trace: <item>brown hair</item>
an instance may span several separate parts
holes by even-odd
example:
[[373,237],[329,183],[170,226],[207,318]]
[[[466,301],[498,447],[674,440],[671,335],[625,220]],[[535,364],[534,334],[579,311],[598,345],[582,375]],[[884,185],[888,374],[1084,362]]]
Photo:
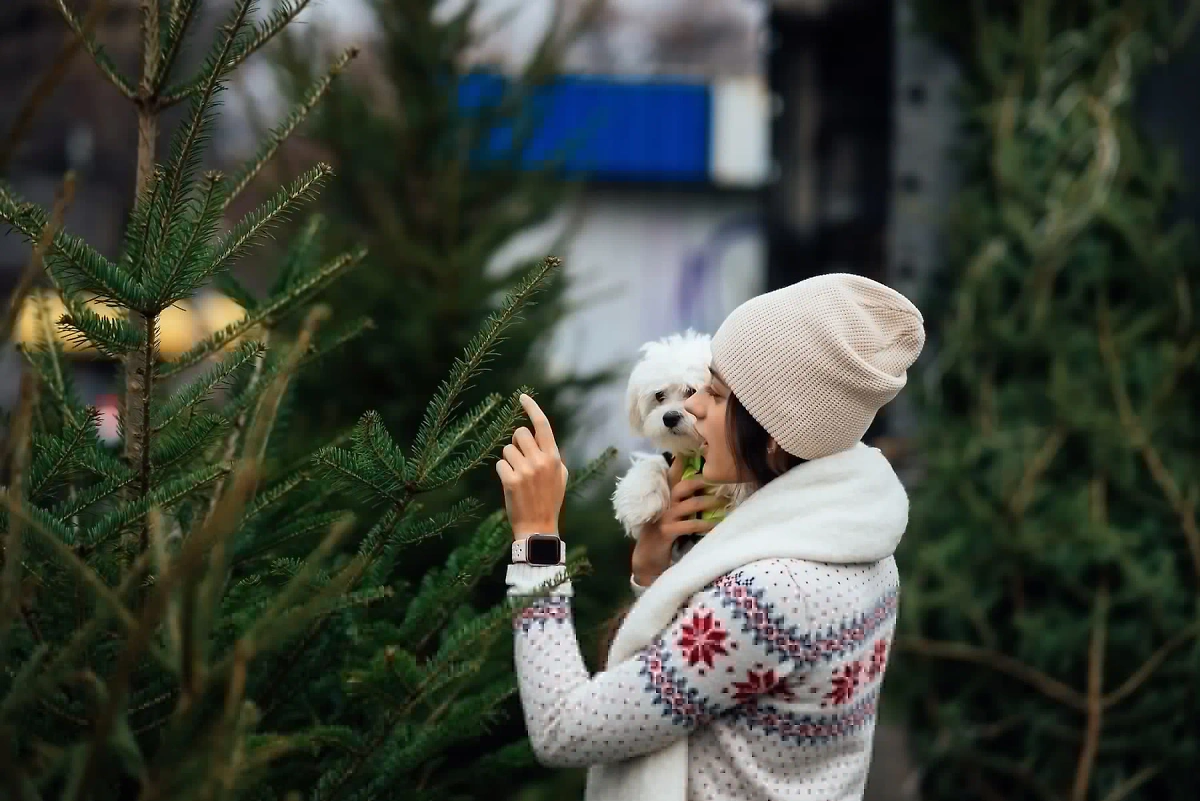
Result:
[[773,455],[768,451],[772,437],[731,392],[727,400],[726,435],[734,455],[738,482],[752,484],[756,490],[806,460],[788,453],[779,447]]
[[[726,436],[733,452],[739,483],[748,483],[759,489],[775,478],[806,460],[779,449],[773,454],[768,451],[772,437],[745,408],[731,391],[727,399]],[[608,620],[599,644],[599,664],[602,670],[606,668],[609,649],[618,629],[623,622],[632,604],[628,604],[619,613]]]

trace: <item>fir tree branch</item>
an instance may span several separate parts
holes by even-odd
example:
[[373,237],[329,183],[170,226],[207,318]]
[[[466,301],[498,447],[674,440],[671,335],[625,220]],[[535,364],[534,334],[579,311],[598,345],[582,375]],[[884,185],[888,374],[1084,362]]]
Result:
[[[326,585],[324,592],[306,602],[296,614],[290,626],[279,625],[284,615],[294,608],[301,593],[311,590],[313,579],[341,540],[353,527],[353,516],[347,513],[342,515],[337,522],[330,527],[327,535],[320,544],[304,561],[302,568],[272,600],[242,639],[262,650],[270,650],[272,643],[288,638],[301,624],[312,620],[311,608],[316,604],[325,603],[327,598],[336,597],[349,590],[354,580],[357,565],[353,561],[340,570],[337,576]],[[221,673],[223,668],[218,668],[214,673]]]
[[1154,672],[1162,665],[1170,654],[1193,639],[1200,636],[1200,620],[1178,632],[1157,650],[1131,675],[1116,689],[1105,696],[1103,700],[1103,709],[1107,710],[1121,703],[1131,696],[1153,676]]
[[47,525],[52,518],[44,511],[34,507],[25,507],[7,491],[0,495],[0,502],[9,509],[10,517],[16,516],[29,526],[29,530],[40,536],[62,563],[83,582],[103,605],[109,608],[127,631],[136,627],[136,620],[115,592],[64,542],[63,532],[55,532]]
[[1066,432],[1060,427],[1055,427],[1042,440],[1041,445],[1031,459],[1026,463],[1026,467],[1009,503],[1009,507],[1014,518],[1021,521],[1036,492],[1037,483],[1049,468],[1066,439]]
[[59,318],[58,327],[62,330],[65,341],[84,350],[89,346],[115,359],[120,359],[146,346],[142,332],[120,317],[108,317],[98,314],[74,297],[64,294],[62,298],[67,312]]
[[431,489],[456,480],[463,475],[479,466],[509,438],[524,414],[519,398],[521,394],[532,394],[530,387],[521,387],[508,400],[495,417],[484,426],[482,431],[477,431],[469,449],[436,472],[420,485],[420,489]]
[[345,511],[336,511],[315,515],[305,516],[286,525],[271,528],[269,532],[262,532],[263,536],[255,537],[251,542],[239,543],[240,547],[236,547],[231,560],[231,566],[240,565],[276,550],[279,546],[287,541],[325,530],[345,517]]
[[[38,395],[38,381],[35,373],[26,369],[21,371],[20,392],[17,412],[10,424],[7,445],[7,486],[4,490],[6,500],[18,508],[23,508],[25,501],[27,474],[30,464],[33,415]],[[8,516],[7,534],[3,554],[3,570],[0,574],[0,646],[4,646],[11,623],[20,606],[23,533],[20,514]]]
[[[92,732],[93,738],[84,755],[75,794],[69,797],[73,801],[81,801],[79,793],[90,786],[111,734],[125,705],[135,668],[146,650],[154,651],[153,637],[166,610],[174,582],[170,580],[159,580],[155,584],[142,610],[141,618],[136,620],[111,676],[106,683],[107,696],[93,722]],[[171,574],[177,573],[186,578],[200,567],[201,559],[195,543],[203,538],[197,537],[188,540],[179,558],[174,564]],[[145,557],[146,552],[144,548],[139,558]]]
[[[364,539],[374,541],[373,547],[354,564],[355,573],[349,586],[353,587],[367,571],[372,563],[383,551],[387,544],[388,538],[399,516],[410,505],[410,499],[407,497],[387,511],[368,533]],[[289,672],[300,662],[301,658],[316,641],[328,622],[329,617],[324,617],[312,626],[286,659],[282,660],[265,684],[268,689],[261,701],[269,716],[274,707],[269,703],[271,695],[283,687],[284,680]]]
[[317,305],[310,310],[292,347],[289,351],[282,370],[274,377],[268,390],[260,401],[255,413],[253,423],[247,434],[244,452],[255,464],[261,464],[265,457],[267,443],[274,426],[281,402],[301,358],[309,346],[318,326],[328,318],[330,312],[327,306]]
[[226,207],[237,198],[270,160],[284,142],[306,118],[327,93],[334,80],[359,53],[358,48],[352,47],[343,52],[333,63],[325,75],[314,83],[296,105],[284,122],[270,131],[266,140],[252,158],[229,179],[227,196],[225,202]]
[[[223,459],[227,462],[233,462],[236,457],[241,435],[245,430],[249,420],[250,406],[239,411],[227,439],[223,453]],[[250,343],[256,352],[251,375],[249,379],[247,391],[251,390],[262,379],[263,367],[267,354],[267,346],[271,329],[267,329],[258,343]],[[208,515],[214,511],[223,486],[218,482],[211,496],[208,509]],[[247,346],[243,345],[241,350],[249,350]]]
[[313,457],[312,462],[326,477],[343,485],[349,491],[360,491],[366,487],[373,495],[372,500],[377,502],[384,501],[397,506],[404,505],[405,497],[395,494],[395,488],[387,481],[367,471],[360,461],[352,452],[333,447],[320,449]]
[[389,488],[387,496],[403,492],[407,484],[407,466],[402,452],[392,439],[383,424],[382,419],[377,412],[369,411],[363,415],[355,429],[352,438],[357,450],[372,461],[379,469],[379,475]]
[[76,460],[77,454],[90,447],[94,443],[99,419],[99,411],[93,408],[88,411],[80,425],[76,425],[69,421],[65,423],[66,431],[65,436],[61,438],[48,435],[33,435],[37,453],[30,473],[32,478],[30,496],[34,497],[42,493],[70,465]]
[[[31,253],[28,263],[9,299],[8,309],[0,330],[0,343],[5,343],[9,341],[34,283],[45,269],[44,257],[51,247],[55,237],[62,228],[66,210],[73,199],[75,186],[75,174],[68,171],[56,195],[52,210]],[[2,169],[2,159],[0,159],[0,169]]]
[[148,527],[146,519],[151,509],[167,509],[228,474],[231,469],[223,464],[203,467],[163,484],[137,500],[119,505],[112,512],[95,522],[84,534],[84,542],[94,547],[111,541],[127,528],[135,524]]
[[53,507],[52,513],[62,519],[73,518],[94,505],[131,485],[137,478],[137,472],[129,471],[126,475],[108,478],[78,493],[63,503]]
[[[247,16],[252,0],[237,0],[228,23],[224,27],[215,54],[207,60],[198,92],[188,117],[172,144],[171,165],[168,171],[166,201],[163,209],[157,244],[151,252],[151,265],[166,251],[167,243],[175,227],[170,221],[177,220],[182,224],[184,219],[181,213],[186,189],[190,188],[191,178],[199,164],[201,147],[206,142],[211,123],[211,111],[216,95],[220,90],[220,80],[226,70],[225,66],[230,52]],[[209,199],[221,189],[219,180],[209,181]],[[154,66],[147,65],[144,75],[144,83],[148,84],[153,81]],[[169,292],[175,288],[165,284],[162,288]],[[218,208],[222,207],[218,198]]]
[[1117,408],[1118,418],[1133,448],[1139,452],[1151,476],[1162,492],[1168,504],[1177,517],[1191,556],[1194,576],[1200,581],[1200,525],[1197,521],[1195,505],[1181,490],[1174,476],[1164,462],[1134,408],[1125,385],[1121,360],[1114,336],[1107,303],[1102,301],[1097,306],[1097,334],[1099,350],[1108,375],[1112,395]]
[[[102,602],[93,615],[75,629],[69,641],[55,652],[49,663],[29,676],[28,687],[23,684],[12,684],[8,694],[0,705],[0,720],[11,719],[24,710],[25,705],[40,697],[41,693],[55,688],[64,670],[74,665],[76,659],[108,618],[113,609]],[[140,578],[147,562],[144,554],[123,577],[114,595],[119,601]]]
[[419,475],[434,456],[438,433],[445,427],[459,396],[466,388],[470,380],[493,354],[493,350],[500,341],[504,332],[513,322],[535,294],[544,287],[550,277],[561,265],[561,260],[556,257],[547,257],[538,269],[531,272],[506,298],[500,309],[488,317],[477,334],[468,345],[462,358],[456,359],[448,377],[441,385],[427,409],[414,441],[414,459]]
[[1103,666],[1107,633],[1109,598],[1108,587],[1101,583],[1094,605],[1092,633],[1089,650],[1087,688],[1087,718],[1084,741],[1079,754],[1074,782],[1071,794],[1071,801],[1086,801],[1091,784],[1091,779],[1101,739],[1103,711]]
[[[42,255],[52,279],[63,284],[62,289],[69,292],[89,292],[103,299],[122,305],[139,305],[146,299],[141,287],[114,264],[81,240],[61,230],[53,236],[53,245]],[[0,184],[0,219],[22,235],[33,245],[38,243],[48,223],[48,217],[42,209],[33,204],[22,201],[6,186]]]
[[308,476],[300,471],[287,477],[265,492],[260,492],[246,511],[243,517],[243,525],[253,524],[254,520],[285,498],[301,484],[308,480]]
[[[297,364],[298,371],[328,356],[334,351],[354,340],[365,331],[374,328],[373,323],[368,319],[360,319],[342,327],[329,336],[321,336],[320,340],[310,345]],[[278,373],[282,365],[277,361],[262,370],[259,380],[255,385],[249,385],[239,394],[225,405],[224,409],[227,414],[240,414],[246,410],[253,408],[265,387]],[[307,463],[309,459],[302,459],[300,463]]]
[[[125,432],[127,441],[135,441],[131,462],[136,465],[139,476],[139,486],[138,501],[144,500],[150,496],[153,474],[152,449],[152,433],[149,425],[157,360],[158,320],[157,315],[144,315],[145,340],[138,366],[135,370],[137,380],[134,389],[139,390],[139,394],[126,397],[126,412],[134,405],[141,406],[133,418],[132,425],[127,425]],[[143,524],[139,536],[139,552],[146,550],[149,545],[148,521],[143,516]]]
[[[150,461],[156,474],[164,474],[176,467],[202,455],[204,451],[228,426],[228,422],[223,416],[216,414],[199,414],[186,421],[176,430],[167,432],[152,445],[150,451]],[[225,460],[221,464],[228,464],[230,460]]]
[[[278,7],[272,12],[264,22],[255,27],[254,32],[229,53],[221,63],[223,73],[231,72],[276,35],[309,4],[310,0],[282,0]],[[168,107],[192,96],[201,90],[203,80],[191,80],[168,88],[161,94],[160,101],[164,107]],[[244,4],[247,0],[238,0]]]
[[[173,560],[161,564],[161,570],[142,609],[142,615],[119,658],[108,684],[108,699],[96,717],[93,728],[93,742],[86,753],[83,773],[87,777],[94,769],[94,759],[115,723],[118,713],[124,706],[134,670],[145,650],[152,647],[152,639],[169,607],[171,598],[177,591],[189,595],[193,590],[197,575],[203,575],[206,565],[206,556],[231,533],[253,487],[258,464],[244,464],[235,476],[232,490],[225,493],[216,513],[206,520],[200,529],[184,540],[183,547]],[[193,629],[186,634],[190,637],[207,633]],[[138,559],[144,559],[148,553],[145,549]],[[185,698],[180,703],[190,703],[191,699]]]
[[91,446],[74,454],[76,464],[81,468],[104,480],[118,480],[136,476],[135,472],[126,467],[116,456],[110,455],[107,451],[95,447],[97,443],[93,442]]
[[257,239],[301,204],[310,201],[317,193],[320,187],[332,173],[332,168],[325,164],[319,164],[295,180],[291,185],[280,190],[271,199],[237,223],[216,247],[212,261],[199,274],[194,283],[198,285],[208,278],[225,270],[249,248]]
[[142,42],[142,68],[137,95],[141,98],[152,98],[154,91],[154,79],[158,72],[163,52],[160,22],[160,0],[140,0],[140,30]]
[[1131,776],[1119,783],[1104,797],[1102,801],[1122,801],[1148,781],[1152,779],[1160,773],[1164,767],[1164,763],[1160,763],[1144,766]]
[[181,50],[182,44],[197,7],[197,0],[177,0],[170,9],[168,16],[166,37],[161,57],[158,62],[151,84],[154,94],[159,91],[174,65]]
[[[430,686],[445,678],[446,673],[443,661],[437,669],[427,670],[420,684],[411,690],[407,703],[388,712],[378,727],[377,734],[367,746],[355,755],[349,766],[341,771],[330,789],[323,793],[319,790],[315,794],[315,801],[336,801],[345,790],[349,789],[349,783],[362,769],[370,758],[389,738],[397,725],[409,715],[416,706],[426,700]],[[453,656],[458,653],[458,649],[469,644],[471,640],[465,638],[456,643],[456,648],[450,650],[448,655]],[[575,567],[567,566],[567,575],[571,576]],[[546,592],[553,588],[547,584]],[[501,608],[507,613],[511,610]],[[550,582],[556,585],[558,581]]]
[[[415,481],[419,483],[424,481],[429,472],[440,466],[463,442],[470,433],[477,432],[478,428],[500,403],[502,396],[498,393],[490,394],[472,410],[454,423],[449,430],[438,438],[436,453],[425,470],[415,475]],[[511,409],[511,399],[506,411]]]
[[212,286],[218,291],[237,303],[244,311],[251,312],[258,306],[258,299],[241,282],[232,276],[228,271],[213,277]]
[[104,50],[93,38],[93,31],[101,15],[89,13],[82,22],[68,6],[65,0],[54,0],[56,6],[69,26],[83,46],[89,53],[102,73],[117,90],[129,100],[137,100],[137,92],[133,85],[123,76]]
[[609,446],[602,454],[594,459],[583,468],[570,474],[568,480],[566,491],[569,496],[578,496],[591,482],[604,475],[618,455],[617,449]]
[[196,364],[261,323],[275,320],[276,316],[292,310],[304,299],[316,293],[350,267],[360,262],[365,256],[365,249],[353,253],[341,255],[324,266],[312,276],[297,284],[287,292],[264,303],[241,320],[210,336],[159,370],[159,376],[167,377]]
[[203,283],[207,271],[198,265],[199,257],[209,239],[214,236],[221,222],[224,192],[221,172],[209,171],[201,180],[199,188],[199,200],[195,203],[196,217],[190,224],[186,241],[180,249],[177,257],[173,258],[171,267],[160,275],[154,275],[149,282],[149,292],[154,298],[154,306],[161,310],[190,295]]
[[1087,712],[1087,699],[1074,689],[1038,670],[1008,655],[963,643],[939,641],[909,637],[897,640],[897,647],[922,656],[970,663],[985,666],[1023,682],[1048,698],[1058,701],[1077,711]]
[[36,315],[42,337],[35,349],[22,348],[21,352],[27,365],[37,373],[41,380],[43,389],[49,392],[67,423],[76,426],[75,403],[67,389],[67,376],[62,367],[63,352],[50,326],[47,312],[42,303],[35,303],[37,310]]
[[311,273],[322,257],[323,234],[326,227],[325,217],[319,213],[313,213],[308,218],[303,227],[291,241],[268,295],[276,296],[292,288],[296,281]]
[[[254,369],[258,370],[266,351],[265,342],[249,341],[242,344],[205,373],[174,393],[168,400],[157,408],[152,416],[152,431],[158,433],[175,421],[180,414],[189,411],[209,398],[212,393],[235,373],[251,361],[255,361]],[[223,461],[232,461],[234,455],[227,450]],[[239,422],[235,426],[244,426],[244,418],[239,416]]]

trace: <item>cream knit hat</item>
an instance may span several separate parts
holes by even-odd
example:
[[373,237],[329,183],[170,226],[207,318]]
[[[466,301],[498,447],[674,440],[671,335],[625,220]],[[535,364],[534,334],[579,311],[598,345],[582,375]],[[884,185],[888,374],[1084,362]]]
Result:
[[906,384],[906,371],[916,360],[926,340],[921,312],[900,293],[869,278],[848,274],[825,274],[756,297],[740,305],[726,319],[712,339],[713,367],[748,411],[789,454],[811,460],[850,448],[862,438],[880,408],[895,397]]

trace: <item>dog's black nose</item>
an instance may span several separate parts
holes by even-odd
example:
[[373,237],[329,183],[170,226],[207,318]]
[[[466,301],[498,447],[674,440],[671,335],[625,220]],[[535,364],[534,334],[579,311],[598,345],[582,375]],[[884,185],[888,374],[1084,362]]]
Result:
[[663,418],[663,423],[668,428],[674,428],[682,421],[683,417],[682,413],[675,411],[664,413]]

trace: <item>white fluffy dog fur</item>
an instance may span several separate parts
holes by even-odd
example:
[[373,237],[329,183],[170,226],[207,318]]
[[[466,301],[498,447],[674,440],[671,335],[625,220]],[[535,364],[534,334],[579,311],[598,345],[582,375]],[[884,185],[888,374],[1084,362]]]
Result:
[[[695,418],[684,409],[684,403],[693,394],[702,390],[710,379],[711,337],[688,330],[641,346],[642,357],[632,370],[626,392],[626,406],[631,426],[635,433],[648,439],[659,453],[632,453],[632,466],[618,481],[612,498],[616,515],[629,537],[636,539],[644,525],[659,518],[669,504],[668,465],[663,453],[670,453],[676,458],[686,458],[696,453],[702,443],[695,426]],[[732,506],[749,494],[746,485],[715,485],[711,491],[715,496],[727,498]]]

